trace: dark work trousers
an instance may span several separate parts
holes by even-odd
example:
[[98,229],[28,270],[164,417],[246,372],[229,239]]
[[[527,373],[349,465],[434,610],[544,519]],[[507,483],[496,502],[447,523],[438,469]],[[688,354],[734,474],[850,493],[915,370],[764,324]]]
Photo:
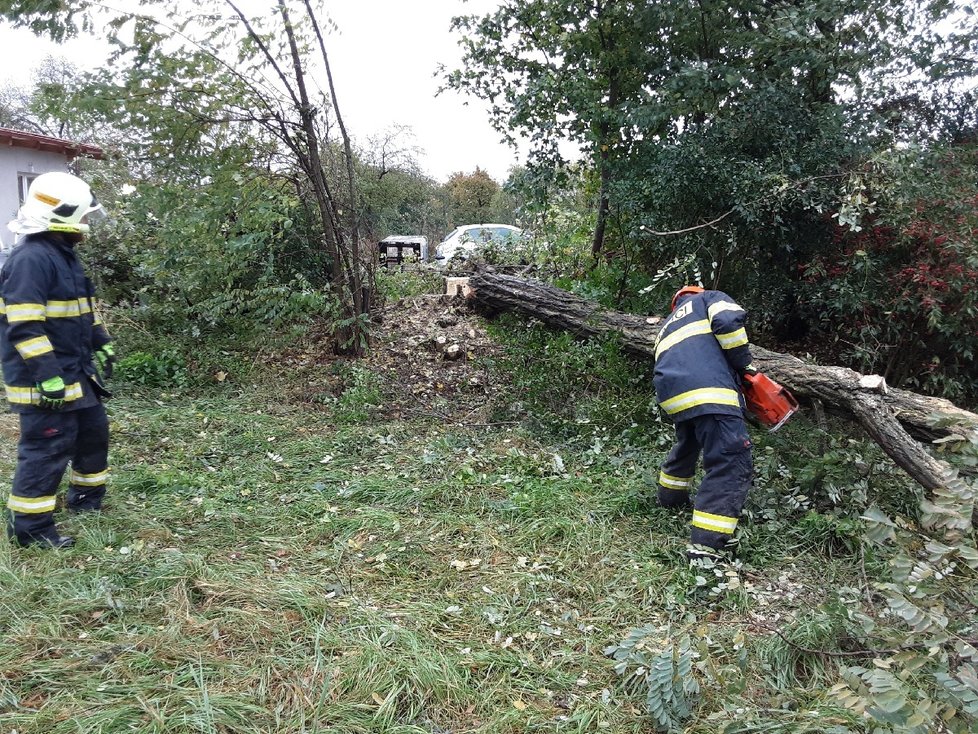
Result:
[[753,479],[752,446],[745,422],[741,416],[716,414],[699,416],[675,424],[676,442],[660,469],[658,495],[660,505],[667,507],[681,507],[690,505],[690,493],[699,456],[703,456],[704,476],[695,496],[691,535],[691,543],[719,550],[724,549],[732,537]]
[[33,411],[20,414],[20,438],[18,446],[18,461],[11,494],[7,507],[11,510],[14,533],[21,542],[57,536],[53,515],[58,487],[69,463],[71,467],[66,505],[70,511],[100,510],[106,489],[109,429],[107,416],[103,405],[98,403],[90,407],[66,411]]

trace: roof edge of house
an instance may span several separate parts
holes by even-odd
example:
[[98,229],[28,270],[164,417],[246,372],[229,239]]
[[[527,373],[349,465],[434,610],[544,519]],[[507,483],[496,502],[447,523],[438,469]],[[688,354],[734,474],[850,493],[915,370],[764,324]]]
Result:
[[87,157],[101,160],[104,156],[104,152],[100,147],[82,143],[78,143],[64,139],[8,128],[0,127],[0,146],[28,148],[48,152],[62,153],[70,159],[81,157]]

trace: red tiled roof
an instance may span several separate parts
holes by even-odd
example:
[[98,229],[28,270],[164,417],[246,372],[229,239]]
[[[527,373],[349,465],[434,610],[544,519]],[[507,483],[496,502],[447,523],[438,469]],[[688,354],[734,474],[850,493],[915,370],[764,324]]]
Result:
[[82,156],[98,159],[103,159],[103,150],[96,146],[78,143],[58,138],[41,135],[33,133],[0,127],[0,146],[12,146],[34,149],[49,152],[61,153],[70,158]]

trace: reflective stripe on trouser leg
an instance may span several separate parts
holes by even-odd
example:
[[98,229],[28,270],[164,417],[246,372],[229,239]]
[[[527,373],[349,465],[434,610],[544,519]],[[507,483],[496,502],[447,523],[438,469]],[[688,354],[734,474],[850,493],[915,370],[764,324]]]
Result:
[[76,411],[78,418],[78,437],[72,459],[72,468],[69,477],[69,488],[67,498],[67,507],[72,510],[100,510],[105,491],[108,474],[108,452],[109,434],[108,419],[103,405],[99,403],[94,406]]
[[77,421],[71,412],[32,411],[20,414],[20,437],[18,445],[18,459],[11,494],[6,505],[12,512],[12,528],[20,540],[49,536],[55,532],[53,514],[58,487],[73,452],[77,433]]
[[701,447],[696,437],[692,421],[681,421],[675,425],[675,442],[666,459],[661,466],[658,481],[658,502],[664,507],[686,507],[690,502],[689,492],[692,486],[695,471]]
[[724,415],[706,415],[692,420],[696,423],[697,438],[703,446],[704,477],[696,493],[691,534],[691,543],[721,550],[725,548],[736,530],[737,523],[753,479],[752,446],[744,421],[740,416]]

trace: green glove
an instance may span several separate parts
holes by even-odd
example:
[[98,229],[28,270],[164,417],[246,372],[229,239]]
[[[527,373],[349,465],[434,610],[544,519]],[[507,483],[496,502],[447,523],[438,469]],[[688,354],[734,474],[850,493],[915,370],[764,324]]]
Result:
[[98,363],[102,377],[108,380],[113,376],[114,366],[116,360],[113,347],[111,343],[107,343],[98,349],[95,353],[95,357]]
[[65,398],[65,384],[61,376],[57,376],[46,380],[37,384],[37,388],[40,393],[38,405],[42,408],[50,410],[60,410],[63,406]]

